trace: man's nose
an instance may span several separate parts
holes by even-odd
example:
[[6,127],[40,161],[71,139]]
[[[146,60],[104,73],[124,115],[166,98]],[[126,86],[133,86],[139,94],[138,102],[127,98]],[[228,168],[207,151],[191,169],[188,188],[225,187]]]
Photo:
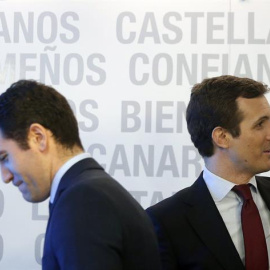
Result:
[[8,183],[12,181],[13,179],[13,175],[6,167],[2,165],[1,168],[1,174],[3,182]]

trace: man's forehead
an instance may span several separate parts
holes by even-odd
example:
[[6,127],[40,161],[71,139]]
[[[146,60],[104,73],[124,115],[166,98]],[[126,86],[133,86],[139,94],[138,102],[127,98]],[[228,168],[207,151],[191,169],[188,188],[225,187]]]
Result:
[[262,96],[251,98],[238,97],[236,100],[237,103],[239,108],[248,109],[260,109],[258,108],[265,109],[269,109],[270,107],[270,105],[266,97],[264,95]]
[[245,120],[247,118],[252,121],[257,121],[257,119],[261,118],[266,117],[270,118],[270,105],[268,101],[265,96],[262,96],[258,97],[249,99],[241,97],[238,98],[237,101],[239,111],[241,112]]
[[0,133],[0,153],[5,152],[11,147],[18,147],[18,143],[14,140],[6,138],[2,136],[1,131]]

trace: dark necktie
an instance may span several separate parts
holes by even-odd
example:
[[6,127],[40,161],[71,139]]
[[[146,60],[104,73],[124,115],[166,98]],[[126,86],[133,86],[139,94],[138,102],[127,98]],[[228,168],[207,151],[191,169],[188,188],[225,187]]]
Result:
[[243,204],[241,214],[242,228],[244,240],[245,250],[245,264],[246,270],[268,270],[268,256],[266,242],[262,222],[260,217],[259,212],[253,200],[249,185],[236,185],[233,189],[243,200]]

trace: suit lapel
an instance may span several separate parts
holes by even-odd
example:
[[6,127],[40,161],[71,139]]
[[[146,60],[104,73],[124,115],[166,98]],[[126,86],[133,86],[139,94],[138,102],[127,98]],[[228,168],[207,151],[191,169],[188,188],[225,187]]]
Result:
[[193,185],[190,190],[189,196],[185,199],[191,205],[190,209],[187,213],[187,217],[190,221],[191,225],[208,248],[224,268],[224,269],[231,270],[235,269],[236,270],[244,269],[242,262],[234,245],[229,234],[221,216],[218,211],[209,191],[205,183],[201,174],[197,181]]
[[270,210],[270,178],[268,177],[256,176],[257,184],[259,191],[261,195],[269,210]]

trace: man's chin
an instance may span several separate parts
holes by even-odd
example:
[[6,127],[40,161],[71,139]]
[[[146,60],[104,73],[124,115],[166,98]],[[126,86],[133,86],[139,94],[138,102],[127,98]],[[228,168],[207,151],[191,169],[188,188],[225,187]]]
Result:
[[266,167],[265,165],[265,168],[261,168],[261,170],[258,170],[255,175],[265,173],[270,171],[270,165],[269,163]]
[[42,196],[38,197],[40,196],[34,196],[30,194],[22,194],[25,201],[32,203],[39,203],[45,201],[48,197],[48,196],[46,197]]

